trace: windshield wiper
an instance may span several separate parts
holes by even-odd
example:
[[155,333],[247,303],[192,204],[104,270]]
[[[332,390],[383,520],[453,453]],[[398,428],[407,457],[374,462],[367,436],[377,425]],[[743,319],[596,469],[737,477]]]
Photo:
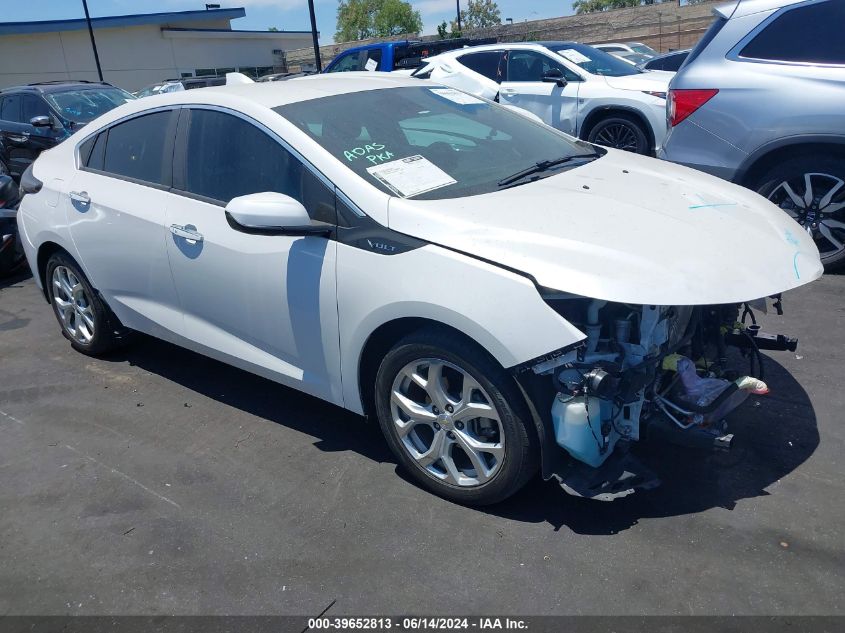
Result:
[[539,161],[527,168],[517,172],[498,181],[498,186],[501,187],[511,184],[525,177],[547,171],[555,167],[578,159],[596,158],[602,155],[596,152],[587,154],[579,154],[561,157],[556,159]]

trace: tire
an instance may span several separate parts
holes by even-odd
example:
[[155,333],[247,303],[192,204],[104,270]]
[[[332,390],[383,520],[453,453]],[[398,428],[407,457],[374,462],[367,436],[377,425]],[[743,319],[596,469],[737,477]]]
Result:
[[[485,505],[498,502],[516,493],[539,468],[539,448],[530,414],[510,375],[491,357],[475,345],[456,335],[435,330],[422,330],[401,340],[385,356],[376,374],[375,395],[377,416],[384,436],[402,468],[421,486],[446,499],[468,505]],[[439,387],[429,384],[432,367],[439,367]]]
[[[804,155],[785,160],[769,169],[752,188],[785,211],[810,232],[819,250],[822,262],[827,272],[845,266],[845,158],[827,155],[812,156]],[[808,174],[812,198],[808,205],[806,199]],[[835,188],[834,194],[828,201],[825,195]],[[784,184],[788,184],[794,196],[790,194]]]
[[649,153],[650,147],[648,135],[640,122],[635,117],[622,114],[617,114],[600,119],[590,130],[586,140],[591,143],[623,150],[645,155]]
[[48,292],[48,297],[64,336],[68,339],[75,350],[87,355],[100,355],[111,351],[125,344],[129,338],[130,331],[122,326],[91,285],[84,274],[70,256],[62,252],[57,252],[50,256],[46,267],[45,282]]

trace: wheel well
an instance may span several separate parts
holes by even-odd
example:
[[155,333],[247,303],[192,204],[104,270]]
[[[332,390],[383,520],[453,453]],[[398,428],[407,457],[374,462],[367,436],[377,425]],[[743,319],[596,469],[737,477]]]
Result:
[[376,375],[382,359],[397,342],[406,336],[421,329],[434,329],[444,332],[448,332],[460,337],[489,355],[487,351],[476,341],[459,330],[437,321],[425,318],[409,317],[398,319],[382,324],[368,338],[362,350],[359,363],[359,389],[365,414],[369,417],[375,415],[375,398],[374,389]]
[[639,123],[646,134],[649,146],[649,150],[653,150],[655,142],[653,130],[645,117],[640,112],[630,109],[609,106],[594,109],[588,115],[581,127],[581,131],[580,138],[585,141],[594,127],[602,120],[614,116],[621,116],[625,118],[634,119]]
[[60,246],[53,242],[44,242],[39,248],[37,254],[37,269],[39,278],[42,282],[42,291],[46,300],[49,301],[48,291],[47,291],[46,268],[48,260],[54,253],[59,252],[68,253]]
[[755,159],[753,163],[745,169],[737,180],[737,183],[752,189],[768,170],[785,160],[808,156],[829,155],[845,158],[845,144],[808,142],[783,146],[772,150]]

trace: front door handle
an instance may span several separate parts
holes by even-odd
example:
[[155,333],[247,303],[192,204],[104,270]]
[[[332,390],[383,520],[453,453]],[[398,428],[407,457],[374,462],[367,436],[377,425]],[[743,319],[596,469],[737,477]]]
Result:
[[196,231],[195,227],[172,224],[170,228],[171,233],[177,236],[185,239],[192,243],[203,242],[203,235]]
[[72,190],[69,194],[70,200],[84,204],[88,205],[91,201],[90,197],[86,191],[77,192]]
[[507,96],[511,96],[515,94],[516,90],[512,88],[504,88],[500,89],[501,94]]

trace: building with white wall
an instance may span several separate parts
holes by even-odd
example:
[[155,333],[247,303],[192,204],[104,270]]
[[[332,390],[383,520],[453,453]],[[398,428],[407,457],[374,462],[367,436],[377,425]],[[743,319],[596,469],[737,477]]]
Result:
[[[231,20],[246,16],[244,8],[215,9],[91,18],[104,80],[131,91],[164,79],[239,71],[252,75],[272,72],[282,64],[284,50],[306,47],[311,44],[311,31],[249,31],[232,29]],[[23,22],[0,22],[0,88],[36,82],[67,79],[98,81],[95,61],[85,19]]]

